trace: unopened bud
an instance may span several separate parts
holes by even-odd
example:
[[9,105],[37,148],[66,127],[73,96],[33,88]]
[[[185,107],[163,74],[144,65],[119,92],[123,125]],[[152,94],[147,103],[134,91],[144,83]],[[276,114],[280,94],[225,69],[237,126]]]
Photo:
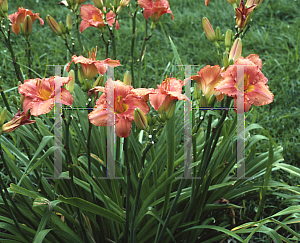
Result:
[[106,10],[106,12],[107,10],[108,12],[111,7],[110,0],[106,0],[105,4]]
[[56,21],[49,15],[47,15],[46,19],[48,24],[52,30],[56,35],[60,36],[62,35],[62,31],[60,27]]
[[11,99],[15,106],[16,105],[17,107],[18,103],[17,99],[15,95],[13,95],[12,94]]
[[176,105],[176,100],[174,100],[176,99],[172,100],[168,107],[166,111],[166,118],[167,120],[171,119],[171,118],[173,115],[175,111]]
[[121,0],[120,3],[121,8],[123,8],[127,6],[129,4],[130,0]]
[[228,68],[229,64],[228,54],[225,52],[223,54],[223,64],[226,70]]
[[20,100],[20,107],[23,107],[23,103],[25,99],[25,96],[21,95]]
[[150,125],[151,127],[152,123],[152,119],[150,114],[148,113],[147,112],[146,117],[148,125]]
[[103,0],[93,0],[94,4],[97,8],[102,9],[103,7]]
[[207,100],[205,96],[205,95],[202,94],[202,90],[201,93],[201,94],[199,102],[199,106],[202,107],[208,107]]
[[144,114],[140,108],[135,108],[134,113],[134,120],[136,125],[139,129],[146,130],[148,125],[147,119],[146,118]]
[[192,130],[192,134],[193,134],[197,132],[197,125],[195,125]]
[[241,57],[242,49],[242,40],[239,38],[237,38],[233,44],[231,48],[231,50],[229,56],[229,60],[233,59],[234,62],[237,58]]
[[117,10],[117,8],[119,4],[119,0],[114,0],[113,5],[115,10],[116,8]]
[[217,41],[221,41],[221,35],[220,28],[218,27],[216,27],[216,39]]
[[0,115],[0,126],[2,126],[3,125],[6,118],[7,113],[7,109],[5,108],[3,109],[2,110],[2,111]]
[[67,31],[63,23],[62,23],[60,20],[59,25],[63,34],[66,34]]
[[94,87],[98,86],[102,86],[104,81],[104,76],[102,75],[100,75],[96,80],[93,85],[92,87],[94,88]]
[[213,95],[211,95],[208,100],[208,107],[213,107],[214,105],[215,100],[215,96]]
[[167,119],[166,115],[166,111],[162,111],[161,115],[160,113],[160,118],[161,122],[165,122]]
[[203,27],[206,35],[208,39],[212,42],[215,42],[216,38],[215,32],[214,31],[209,21],[206,17],[203,17],[202,20]]
[[157,121],[157,116],[155,116],[151,118],[151,121],[152,125],[155,125]]
[[0,2],[0,13],[2,11],[5,16],[7,15],[8,9],[8,1],[7,0],[3,0],[1,1]]
[[83,84],[85,83],[85,80],[82,69],[80,67],[78,70],[78,77],[80,84],[84,85]]
[[74,90],[75,82],[75,74],[74,70],[70,70],[68,74],[68,77],[71,77],[71,79],[66,85],[66,89],[72,94]]
[[66,18],[66,27],[70,35],[72,28],[72,19],[70,14],[68,14]]
[[228,53],[229,49],[230,45],[231,45],[231,41],[233,36],[232,30],[228,29],[226,32],[225,39],[225,44],[226,50]]
[[123,83],[126,85],[131,85],[131,79],[130,72],[128,71],[126,71],[124,76]]
[[200,98],[200,92],[199,87],[197,83],[194,83],[194,96],[196,100]]

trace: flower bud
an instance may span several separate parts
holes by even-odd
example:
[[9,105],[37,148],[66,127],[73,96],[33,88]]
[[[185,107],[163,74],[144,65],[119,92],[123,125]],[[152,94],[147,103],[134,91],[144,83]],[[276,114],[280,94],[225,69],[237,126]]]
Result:
[[152,125],[152,119],[150,114],[148,113],[147,112],[146,117],[148,125]]
[[10,97],[13,103],[13,104],[17,106],[18,104],[18,103],[17,99],[15,95],[13,95]]
[[208,39],[212,42],[215,42],[216,38],[215,32],[214,31],[209,21],[206,17],[203,17],[202,20],[203,27],[206,35]]
[[255,7],[255,10],[258,10],[260,7],[263,1],[264,0],[256,0],[256,2],[254,2],[258,5]]
[[237,58],[241,57],[242,49],[242,40],[239,38],[237,38],[233,44],[231,48],[231,50],[229,56],[229,60],[233,59],[234,62]]
[[151,119],[152,126],[153,125],[155,125],[157,121],[157,116],[153,116]]
[[208,107],[213,107],[214,105],[215,99],[215,95],[211,95],[209,99],[208,100]]
[[102,9],[103,7],[103,0],[93,0],[94,4],[97,8]]
[[199,87],[197,83],[194,83],[194,96],[196,100],[199,99],[200,99],[200,92]]
[[62,31],[60,27],[56,21],[49,15],[47,15],[46,19],[48,24],[52,30],[56,35],[60,36],[62,35]]
[[231,45],[231,41],[233,36],[232,30],[228,29],[226,32],[225,39],[225,44],[226,50],[228,53],[229,49],[230,45]]
[[66,18],[66,28],[67,28],[69,35],[71,33],[72,27],[72,19],[70,14],[68,14]]
[[92,87],[94,88],[94,87],[98,86],[102,86],[104,81],[104,76],[102,75],[100,75],[96,80],[93,85]]
[[106,10],[106,12],[107,10],[108,12],[111,7],[110,0],[106,0],[105,4]]
[[169,120],[173,115],[175,111],[176,105],[176,100],[175,99],[170,102],[169,106],[166,111],[166,119]]
[[21,95],[20,100],[20,107],[23,107],[23,103],[25,99],[25,96]]
[[84,85],[83,84],[85,83],[85,80],[82,69],[80,67],[78,70],[78,77],[80,84]]
[[235,5],[237,0],[228,0],[226,1],[232,4],[233,5],[234,3]]
[[199,101],[199,106],[202,107],[208,107],[207,100],[204,94],[202,94],[202,90],[200,90],[201,95]]
[[226,70],[228,68],[229,64],[228,54],[225,52],[223,54],[223,64]]
[[193,134],[197,132],[197,125],[195,125],[192,130],[192,134]]
[[4,108],[1,113],[0,116],[0,126],[2,126],[3,125],[6,118],[7,113],[7,109],[5,108]]
[[167,119],[166,115],[166,111],[162,111],[160,115],[160,118],[161,122],[165,122]]
[[75,74],[74,70],[71,69],[68,74],[68,78],[69,77],[73,78],[65,85],[67,90],[72,94],[74,90],[75,82]]
[[7,0],[4,0],[0,1],[0,13],[2,10],[3,16],[3,17],[7,17],[8,7],[8,1]]
[[60,20],[59,25],[63,34],[66,34],[67,31],[63,23],[62,23]]
[[123,83],[126,85],[131,85],[131,79],[130,72],[128,71],[126,71],[124,76]]
[[31,34],[32,30],[32,21],[30,16],[28,15],[27,15],[24,20],[24,23],[21,23],[20,26],[21,31],[23,35],[27,40],[29,38],[27,37]]
[[120,3],[120,7],[123,8],[127,6],[129,4],[130,0],[121,0]]
[[115,10],[116,8],[117,10],[117,8],[119,4],[119,0],[114,0],[113,5]]
[[146,118],[144,114],[140,108],[135,108],[134,113],[134,121],[136,125],[139,129],[146,130],[148,125],[147,119]]
[[217,41],[221,41],[221,34],[220,29],[217,25],[216,30],[216,39]]

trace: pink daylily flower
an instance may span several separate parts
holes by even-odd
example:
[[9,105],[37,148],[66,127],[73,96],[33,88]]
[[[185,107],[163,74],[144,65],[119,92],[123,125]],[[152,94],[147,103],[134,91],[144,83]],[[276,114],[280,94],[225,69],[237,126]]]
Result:
[[[245,112],[248,112],[251,106],[251,105],[260,106],[268,104],[273,102],[274,95],[270,91],[267,85],[268,80],[261,71],[262,66],[262,62],[258,55],[252,54],[245,58],[243,57],[238,58],[233,65],[247,65],[244,69],[244,88]],[[227,70],[223,73],[221,73],[223,80],[216,85],[214,89],[221,92],[222,94],[226,94],[229,96],[234,97],[235,101],[235,106],[236,108],[237,90],[237,66],[229,66]]]
[[118,80],[113,82],[110,78],[106,83],[105,87],[98,86],[89,91],[89,95],[95,91],[103,92],[99,99],[96,103],[96,110],[92,111],[88,116],[91,123],[97,126],[107,126],[107,108],[107,84],[109,81],[114,83],[114,108],[110,111],[115,114],[115,128],[117,136],[122,137],[129,137],[131,130],[131,122],[134,121],[134,112],[135,108],[140,108],[143,113],[146,114],[150,111],[150,109],[146,101],[145,101],[140,97],[133,93],[133,87],[125,84]]
[[[90,4],[85,4],[80,7],[80,12],[82,20],[80,26],[80,33],[82,33],[86,28],[91,27],[101,28],[105,27],[105,22],[104,15],[101,11],[101,10]],[[115,14],[112,10],[106,15],[107,23],[109,26],[113,26],[113,25],[115,21]],[[119,23],[117,20],[114,27],[118,30],[119,28]],[[102,8],[105,10],[105,7]]]
[[[30,111],[33,116],[38,116],[42,114],[45,114],[50,112],[54,106],[55,100],[55,77],[48,78],[38,79],[33,79],[25,80],[24,83],[19,85],[19,91],[25,98],[23,104],[23,108],[24,112]],[[67,105],[71,105],[73,102],[73,98],[69,91],[61,87],[61,103]],[[67,84],[73,77],[61,77],[61,85]]]
[[37,19],[39,19],[41,27],[44,23],[43,19],[39,17],[39,13],[33,14],[34,13],[30,10],[19,7],[17,12],[8,16],[12,24],[12,30],[17,36],[20,30],[20,24],[22,23],[24,24],[25,17],[28,15],[29,15],[32,21],[32,23]]
[[98,73],[101,75],[105,74],[106,71],[108,66],[117,66],[121,65],[119,61],[117,60],[113,60],[109,58],[106,59],[101,61],[99,60],[94,60],[96,59],[97,51],[97,47],[95,51],[95,48],[93,51],[93,48],[89,54],[89,58],[86,58],[82,56],[77,57],[76,55],[72,55],[72,60],[67,66],[65,71],[69,72],[71,63],[74,62],[75,64],[80,63],[83,73],[84,78],[90,80],[92,80],[97,74]]
[[[143,97],[146,101],[149,98],[151,106],[160,113],[163,111],[166,111],[170,104],[172,100],[176,99],[177,100],[186,100],[190,101],[185,95],[181,94],[182,92],[182,88],[184,84],[180,79],[172,78],[167,78],[167,76],[165,81],[164,82],[163,80],[161,85],[157,85],[157,89],[152,89],[154,88],[149,89],[141,88],[133,90],[132,92],[139,96]],[[190,104],[190,111],[191,109],[191,102]]]
[[166,0],[156,0],[154,3],[153,0],[139,0],[138,2],[140,7],[143,8],[144,8],[143,14],[146,20],[147,19],[150,17],[153,22],[157,22],[160,19],[161,15],[168,13],[171,14],[171,18],[173,21],[174,17],[171,10],[170,11],[169,2]]
[[219,91],[215,91],[214,88],[223,78],[222,79],[221,73],[224,69],[222,70],[219,65],[211,66],[207,65],[199,71],[197,75],[192,76],[191,79],[196,81],[198,85],[200,90],[202,90],[202,94],[206,96],[207,101],[213,94],[216,97],[218,102],[222,101],[225,95],[220,93]]

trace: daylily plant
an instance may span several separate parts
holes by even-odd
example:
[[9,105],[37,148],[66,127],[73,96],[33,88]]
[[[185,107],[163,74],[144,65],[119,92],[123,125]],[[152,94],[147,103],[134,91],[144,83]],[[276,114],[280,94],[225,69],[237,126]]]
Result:
[[43,25],[44,23],[43,19],[39,17],[39,13],[33,14],[34,13],[30,10],[19,7],[17,12],[8,16],[12,24],[12,30],[17,36],[20,30],[20,24],[22,23],[24,24],[25,17],[28,15],[29,15],[32,21],[32,23],[37,19],[39,19],[40,23],[40,25]]
[[[90,4],[85,4],[81,6],[80,11],[81,16],[82,20],[80,26],[80,33],[82,33],[86,28],[91,27],[101,28],[105,27],[105,22],[104,15],[101,11],[101,10]],[[112,12],[114,11],[110,11],[110,12],[106,14],[106,18],[108,26],[113,26],[113,25],[115,21],[115,13]],[[119,23],[117,20],[114,27],[118,30],[119,28]],[[105,7],[103,7],[103,8],[105,12]]]
[[226,94],[229,96],[234,97],[234,104],[236,108],[237,90],[237,67],[233,65],[244,65],[244,90],[245,108],[245,112],[248,112],[251,106],[251,105],[260,106],[268,104],[273,102],[274,95],[270,91],[267,85],[268,80],[261,71],[262,66],[262,62],[258,55],[254,54],[250,54],[247,58],[242,57],[238,58],[232,66],[229,66],[227,70],[223,73],[221,73],[223,80],[216,85],[214,89],[221,92],[221,94]]
[[[24,81],[24,84],[19,84],[19,93],[23,95],[25,99],[23,103],[23,111],[26,112],[29,110],[33,116],[38,116],[42,114],[45,114],[50,112],[54,106],[55,100],[55,77],[49,77],[51,78],[35,79],[29,79]],[[73,102],[73,98],[69,91],[68,92],[65,88],[61,88],[61,103],[67,105],[71,105]],[[71,79],[71,77],[58,77],[61,78],[61,86],[68,83]]]
[[135,108],[140,108],[143,113],[146,114],[150,111],[150,109],[146,101],[136,95],[133,91],[133,87],[125,84],[118,80],[117,81],[113,81],[110,79],[105,83],[105,88],[100,86],[93,88],[93,91],[99,91],[104,93],[100,97],[96,103],[95,110],[91,112],[88,116],[91,123],[97,126],[107,126],[107,119],[108,114],[107,109],[108,109],[107,102],[107,86],[108,82],[113,82],[114,87],[114,108],[110,111],[115,114],[115,129],[117,136],[122,137],[129,137],[131,130],[131,122],[134,121],[134,112]]
[[89,58],[86,58],[82,56],[78,56],[74,55],[72,56],[72,60],[67,66],[65,71],[69,72],[71,63],[74,62],[75,64],[80,63],[83,73],[84,78],[90,80],[92,80],[97,74],[98,72],[101,76],[102,75],[106,72],[107,68],[109,65],[113,66],[117,66],[121,65],[119,61],[117,60],[113,60],[109,58],[106,59],[101,61],[96,59],[97,51],[97,47],[96,49],[92,49],[89,53]]

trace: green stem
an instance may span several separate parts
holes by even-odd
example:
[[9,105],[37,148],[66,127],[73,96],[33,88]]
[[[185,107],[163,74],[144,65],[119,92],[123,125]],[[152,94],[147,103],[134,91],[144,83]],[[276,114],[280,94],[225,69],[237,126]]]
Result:
[[0,30],[4,37],[6,45],[7,46],[9,51],[10,51],[13,62],[14,67],[16,75],[17,75],[18,80],[22,82],[23,83],[24,81],[22,73],[20,69],[20,67],[16,60],[16,59],[10,40],[10,29],[8,29],[8,36],[6,36],[6,35],[2,29],[1,25],[0,27]]
[[79,49],[79,54],[81,55],[83,51],[83,48],[80,35],[78,22],[79,18],[79,14],[76,12],[74,12],[75,17],[76,29],[76,33],[79,45],[80,51]]
[[106,42],[104,36],[102,32],[101,35],[101,36],[105,45],[106,49],[106,53],[105,58],[108,58],[108,52],[109,42]]
[[136,17],[138,9],[138,5],[136,0],[136,9],[133,17],[132,18],[132,34],[131,51],[131,83],[133,87],[135,87],[134,72],[134,47],[136,36],[136,32],[135,28],[136,24]]
[[143,41],[141,50],[138,61],[138,82],[137,87],[141,87],[141,77],[140,73],[142,58],[143,55],[146,47],[146,43],[150,38],[152,36],[152,32],[151,30],[151,34],[148,38],[147,35],[147,21],[145,18],[145,32],[144,39]]
[[29,79],[32,79],[32,75],[31,64],[31,57],[30,59],[31,51],[31,46],[29,41],[26,41],[27,48],[26,49],[27,58],[28,66],[28,71],[29,71],[28,75]]
[[[170,177],[173,173],[174,172],[175,152],[175,132],[174,134],[175,128],[175,115],[173,115],[167,123],[166,126],[167,136],[167,175],[166,179]],[[171,190],[172,186],[172,181],[170,184],[166,186],[165,195],[162,218],[164,218],[167,212],[168,208]]]
[[131,188],[130,181],[130,166],[128,158],[128,149],[127,151],[128,143],[128,138],[124,138],[124,142],[123,147],[125,160],[123,161],[126,163],[125,165],[127,169],[127,180],[126,205],[126,215],[125,232],[124,243],[126,243],[128,242],[129,230],[130,212],[130,186]]

